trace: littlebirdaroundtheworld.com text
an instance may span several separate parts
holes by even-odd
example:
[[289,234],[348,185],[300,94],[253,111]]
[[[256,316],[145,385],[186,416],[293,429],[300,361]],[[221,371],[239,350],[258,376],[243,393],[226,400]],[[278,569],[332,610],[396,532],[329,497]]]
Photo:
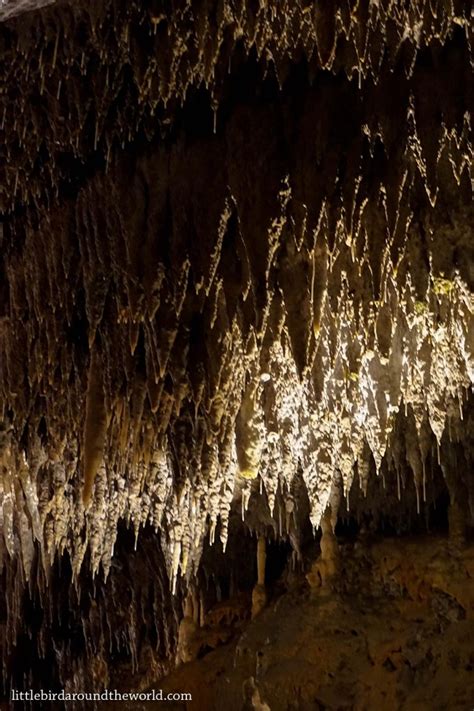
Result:
[[108,689],[101,692],[68,692],[63,690],[58,692],[43,690],[38,691],[32,690],[22,691],[12,690],[11,695],[11,701],[118,701],[192,701],[192,694],[185,692],[165,692],[161,689],[158,689],[145,692],[123,692],[113,689]]

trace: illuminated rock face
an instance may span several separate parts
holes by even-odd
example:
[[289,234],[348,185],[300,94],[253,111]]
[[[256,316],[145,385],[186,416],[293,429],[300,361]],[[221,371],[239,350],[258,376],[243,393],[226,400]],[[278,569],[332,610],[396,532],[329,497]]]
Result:
[[[39,606],[60,604],[45,589],[61,558],[70,560],[69,590],[87,587],[94,576],[109,577],[103,591],[115,586],[114,549],[121,524],[131,527],[140,547],[141,529],[154,529],[161,587],[152,605],[174,610],[161,623],[157,674],[175,654],[177,636],[176,599],[203,580],[202,546],[231,540],[238,558],[238,529],[288,541],[300,561],[308,521],[316,531],[330,503],[333,527],[339,516],[386,510],[424,514],[438,497],[444,478],[456,515],[451,516],[457,539],[474,518],[472,465],[474,353],[472,154],[472,22],[464,3],[358,3],[256,2],[184,3],[145,10],[125,2],[61,4],[1,24],[3,94],[0,115],[5,148],[0,197],[2,212],[0,294],[1,519],[0,558],[9,602],[7,658],[21,628],[25,584],[39,591]],[[133,658],[139,655],[133,623],[124,635]],[[111,624],[106,601],[97,610],[100,629]],[[55,635],[46,615],[38,645]],[[68,682],[78,686],[84,673],[79,666]]]

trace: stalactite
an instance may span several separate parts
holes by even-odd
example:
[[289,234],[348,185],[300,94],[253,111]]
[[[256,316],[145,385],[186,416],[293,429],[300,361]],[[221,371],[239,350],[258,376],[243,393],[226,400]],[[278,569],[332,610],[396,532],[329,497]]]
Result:
[[83,455],[84,469],[83,501],[86,508],[91,498],[96,475],[102,460],[107,424],[104,397],[102,366],[98,351],[94,349],[91,355],[89,368],[84,433]]

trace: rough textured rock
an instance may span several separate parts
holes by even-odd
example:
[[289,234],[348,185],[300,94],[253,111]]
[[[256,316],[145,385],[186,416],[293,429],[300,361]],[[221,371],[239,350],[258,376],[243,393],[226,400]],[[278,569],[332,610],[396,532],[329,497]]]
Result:
[[26,12],[41,8],[46,5],[52,4],[56,0],[1,0],[0,5],[0,20],[3,21]]
[[472,545],[454,560],[444,541],[438,538],[427,540],[374,540],[368,545],[342,545],[345,573],[342,577],[343,588],[338,595],[311,596],[300,580],[274,600],[263,614],[238,633],[234,642],[178,669],[162,683],[165,693],[187,690],[194,699],[185,706],[196,711],[226,708],[237,711],[244,709],[300,710],[371,709],[384,708],[405,711],[413,709],[459,710],[469,708],[474,690],[472,637],[474,605],[472,580],[474,559]]
[[[0,166],[0,466],[0,566],[5,594],[3,660],[4,687],[10,687],[17,640],[30,633],[38,658],[54,658],[53,681],[79,690],[87,681],[100,686],[113,674],[114,654],[127,654],[134,674],[142,652],[161,673],[176,656],[186,662],[200,647],[199,621],[214,594],[202,590],[212,579],[217,599],[237,575],[246,594],[257,581],[255,550],[249,554],[248,578],[241,572],[245,533],[288,545],[295,564],[304,564],[309,539],[323,521],[322,556],[309,578],[337,592],[339,567],[331,529],[345,517],[359,524],[413,531],[449,498],[452,545],[462,546],[474,518],[473,454],[474,310],[472,101],[472,19],[470,4],[458,1],[260,2],[237,0],[131,2],[62,2],[17,16],[0,15],[0,132],[4,150]],[[152,559],[159,581],[143,603],[138,580],[125,576],[137,615],[118,639],[109,639],[114,583],[124,564],[121,537],[129,544],[127,528],[134,534],[137,564],[147,567],[149,539],[156,543]],[[89,635],[85,620],[74,645],[53,623],[57,607],[81,590],[88,592],[96,631]],[[21,686],[39,682],[33,657],[14,682]],[[32,632],[25,629],[24,609],[44,610]],[[51,591],[63,565],[68,570],[56,597]],[[106,676],[92,669],[91,658],[102,658]],[[260,587],[255,593],[255,612],[267,599]],[[68,604],[67,621],[81,601]],[[259,693],[249,681],[249,699]]]

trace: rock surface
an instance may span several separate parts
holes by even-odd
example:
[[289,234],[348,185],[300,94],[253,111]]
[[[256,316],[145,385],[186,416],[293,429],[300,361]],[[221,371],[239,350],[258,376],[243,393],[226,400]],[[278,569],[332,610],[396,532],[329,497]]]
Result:
[[[14,16],[5,14],[21,4],[3,5],[0,26],[0,367],[0,571],[4,602],[0,618],[4,689],[50,682],[73,689],[107,685],[123,662],[132,678],[143,662],[162,672],[193,655],[200,642],[200,623],[211,606],[234,590],[253,595],[256,626],[268,597],[248,535],[285,547],[296,565],[304,565],[321,522],[323,557],[308,575],[314,586],[339,594],[339,567],[331,531],[338,524],[416,533],[447,508],[452,545],[462,546],[474,521],[473,445],[474,315],[472,13],[462,0],[295,1],[211,0],[132,2],[120,0],[63,1]],[[249,682],[248,696],[265,705],[264,695]]]
[[310,595],[300,578],[268,607],[257,620],[248,623],[232,643],[210,653],[202,659],[183,666],[159,683],[165,694],[185,691],[192,694],[193,701],[182,704],[170,704],[170,708],[209,711],[225,708],[231,711],[258,710],[285,711],[396,709],[400,711],[459,711],[469,708],[474,694],[474,653],[472,643],[474,628],[474,549],[471,545],[454,558],[444,539],[436,538],[374,541],[368,546],[343,546],[342,551],[344,566],[340,594]]

